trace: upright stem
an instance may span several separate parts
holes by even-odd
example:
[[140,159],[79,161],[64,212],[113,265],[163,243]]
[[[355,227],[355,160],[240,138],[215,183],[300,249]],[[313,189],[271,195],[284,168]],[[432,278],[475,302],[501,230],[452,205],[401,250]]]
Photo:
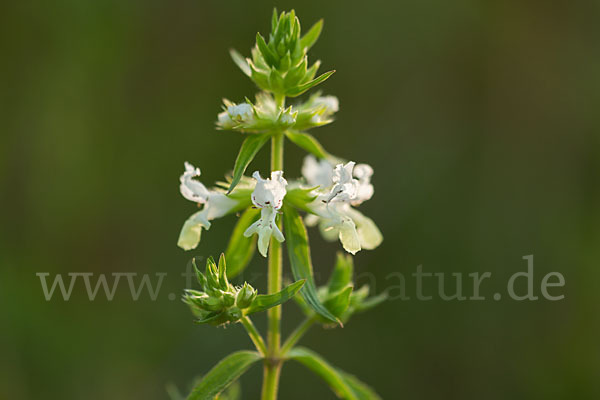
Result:
[[[280,351],[281,334],[280,330],[281,310],[281,305],[268,310],[267,355],[265,361],[262,395],[262,400],[273,400],[277,399],[278,386],[281,368]],[[281,290],[282,278],[282,249],[280,243],[272,237],[269,248],[268,267],[268,291],[270,295]],[[277,132],[273,134],[271,141],[271,171],[283,170],[283,132]],[[277,106],[283,108],[285,105],[285,96],[276,95],[275,99]],[[281,221],[279,221],[278,225],[281,230]]]

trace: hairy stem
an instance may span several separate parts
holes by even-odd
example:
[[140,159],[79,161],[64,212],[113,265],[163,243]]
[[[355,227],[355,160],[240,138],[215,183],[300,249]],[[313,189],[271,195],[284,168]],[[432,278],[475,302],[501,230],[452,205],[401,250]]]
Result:
[[304,320],[290,335],[287,340],[283,344],[280,351],[281,356],[284,357],[297,343],[304,335],[315,322],[315,317],[309,317]]
[[257,349],[263,356],[267,356],[267,349],[264,341],[262,337],[252,322],[248,317],[242,317],[241,321],[243,325],[251,339]]
[[[280,330],[281,310],[281,306],[277,306],[268,310],[267,358],[265,360],[262,395],[262,400],[273,400],[277,399],[277,395],[279,379],[281,368],[281,363],[279,359],[281,335]],[[280,243],[272,237],[269,248],[268,261],[268,290],[269,294],[275,293],[281,290],[282,278],[282,248]],[[283,132],[277,132],[272,136],[271,143],[271,171],[283,170]],[[275,99],[278,107],[282,109],[285,105],[285,96],[280,95],[276,95]],[[281,219],[278,223],[281,230]]]

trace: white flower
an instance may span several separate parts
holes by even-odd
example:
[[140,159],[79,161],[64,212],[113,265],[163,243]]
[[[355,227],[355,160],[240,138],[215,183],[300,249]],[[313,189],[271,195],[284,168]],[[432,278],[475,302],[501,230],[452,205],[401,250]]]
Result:
[[330,96],[320,96],[316,97],[309,101],[310,105],[319,111],[311,117],[311,121],[315,124],[325,123],[328,122],[333,114],[339,111],[339,102],[337,97],[329,95]]
[[327,96],[320,96],[314,99],[313,104],[317,106],[325,108],[325,113],[329,115],[339,111],[339,100],[334,96],[329,95]]
[[185,173],[180,177],[180,191],[183,197],[200,205],[203,205],[203,209],[195,213],[187,219],[180,233],[178,242],[178,246],[186,250],[190,250],[196,248],[200,240],[201,232],[202,228],[208,230],[211,225],[210,221],[214,219],[222,217],[230,212],[236,206],[237,202],[227,197],[224,193],[212,190],[208,190],[202,183],[194,179],[201,174],[200,169],[196,168],[192,164],[185,162]]
[[315,215],[308,216],[306,221],[309,226],[319,224],[323,236],[330,241],[339,238],[345,250],[353,254],[362,249],[372,249],[378,246],[383,239],[380,231],[372,220],[353,208],[352,205],[358,205],[372,197],[374,190],[370,180],[374,170],[369,165],[350,162],[343,164],[338,164],[334,169],[325,159],[318,162],[312,156],[308,156],[304,162],[302,173],[309,184],[319,184],[320,189],[315,192],[319,196],[310,206]]
[[256,185],[251,197],[253,204],[257,207],[261,208],[261,217],[244,232],[244,236],[249,237],[255,233],[258,233],[258,247],[261,254],[266,258],[271,235],[280,242],[284,242],[284,237],[276,223],[277,212],[282,206],[283,199],[286,194],[287,181],[283,177],[283,171],[272,171],[270,179],[263,179],[257,170],[252,176],[256,179]]
[[282,124],[288,125],[292,126],[291,125],[295,124],[296,120],[295,115],[294,115],[289,112],[285,112],[280,115],[279,120]]
[[351,161],[346,164],[339,164],[334,168],[332,179],[334,185],[329,194],[324,201],[328,203],[335,199],[338,201],[349,201],[357,198],[358,181],[353,178],[352,174],[355,162]]
[[312,186],[318,186],[323,189],[326,189],[330,187],[333,181],[333,169],[330,163],[324,159],[317,160],[313,155],[309,155],[304,158],[303,166],[301,171],[308,184]]
[[230,129],[242,124],[251,124],[254,120],[254,110],[252,105],[247,103],[235,104],[225,100],[226,110],[218,114],[217,125],[224,129]]
[[201,172],[199,168],[195,168],[191,163],[184,162],[185,170],[180,179],[180,191],[184,198],[194,202],[204,204],[208,198],[209,192],[203,184],[193,178],[201,176]]
[[236,125],[235,124],[231,118],[228,111],[226,110],[218,114],[218,125],[226,129],[231,128]]
[[354,168],[353,174],[358,180],[356,199],[352,200],[352,205],[356,206],[363,202],[368,200],[373,196],[374,192],[374,188],[370,181],[372,176],[374,172],[371,166],[364,164],[357,164]]
[[227,110],[227,111],[232,119],[241,122],[247,123],[252,121],[254,117],[254,113],[252,105],[247,103],[243,103],[236,105],[230,105]]

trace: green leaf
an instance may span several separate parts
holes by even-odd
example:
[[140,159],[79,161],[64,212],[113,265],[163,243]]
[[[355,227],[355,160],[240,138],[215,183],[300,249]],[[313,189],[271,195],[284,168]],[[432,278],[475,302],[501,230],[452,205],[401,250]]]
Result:
[[304,77],[300,82],[305,83],[311,80],[315,77],[317,72],[320,67],[321,62],[319,61],[321,60],[316,60],[313,64],[307,71]]
[[244,74],[250,77],[251,77],[252,73],[251,69],[246,60],[241,54],[234,49],[230,49],[229,52],[231,57],[236,65],[241,69]]
[[238,351],[228,356],[222,360],[206,374],[188,397],[187,400],[213,400],[232,383],[238,379],[251,365],[262,358],[257,352],[245,351]]
[[312,80],[308,82],[295,87],[288,90],[285,94],[291,97],[295,97],[300,95],[315,86],[321,83],[330,77],[336,70],[332,70],[327,72]]
[[323,19],[321,19],[311,27],[307,33],[301,38],[300,43],[302,48],[309,49],[312,47],[319,37],[322,30],[323,24]]
[[319,158],[325,159],[329,157],[329,155],[315,137],[307,133],[298,132],[294,131],[286,131],[285,133],[288,138],[289,139],[298,146]]
[[307,232],[302,219],[295,209],[284,204],[284,225],[289,258],[293,275],[296,280],[306,279],[306,282],[300,293],[304,299],[314,311],[326,319],[332,322],[340,323],[340,321],[325,308],[318,298],[313,276],[313,271],[308,240]]
[[357,399],[362,400],[381,400],[381,397],[370,387],[364,383],[359,380],[354,376],[337,369],[337,371],[341,376],[346,383],[353,391]]
[[319,355],[308,349],[300,347],[298,347],[291,350],[288,354],[289,358],[293,359],[301,363],[321,377],[330,387],[334,391],[338,397],[349,400],[358,400],[361,398],[357,396],[352,388],[336,368],[332,366]]
[[228,266],[227,277],[232,278],[239,274],[246,268],[253,256],[256,248],[257,235],[253,235],[248,238],[243,235],[246,229],[256,220],[260,210],[253,208],[248,208],[240,217],[233,231],[226,250],[225,254],[228,261]]
[[337,292],[351,283],[353,275],[353,260],[352,256],[345,254],[341,252],[338,252],[335,266],[329,281],[328,286],[328,292],[333,293]]
[[280,305],[294,297],[296,294],[302,287],[305,283],[305,279],[302,279],[289,285],[279,292],[267,295],[258,295],[246,312],[246,315],[267,310],[268,309]]
[[247,137],[243,142],[235,162],[233,173],[232,181],[227,192],[230,193],[234,189],[241,179],[246,169],[255,156],[269,138],[270,134],[264,133],[266,134],[253,134]]
[[350,303],[350,297],[352,293],[353,287],[350,285],[330,297],[324,302],[324,306],[335,316],[339,317],[345,312],[348,307]]
[[286,87],[293,86],[297,85],[307,73],[307,57],[305,56],[299,64],[287,72],[284,78],[284,84]]

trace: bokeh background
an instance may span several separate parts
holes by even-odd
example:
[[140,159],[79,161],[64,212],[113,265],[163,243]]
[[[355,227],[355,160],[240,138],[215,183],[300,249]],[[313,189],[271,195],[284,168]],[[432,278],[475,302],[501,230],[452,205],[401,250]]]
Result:
[[[306,28],[323,16],[326,27],[311,56],[338,72],[320,88],[341,98],[336,123],[313,132],[330,152],[374,166],[376,195],[360,209],[376,221],[386,237],[379,249],[356,255],[357,273],[372,272],[378,293],[390,285],[387,275],[397,271],[409,276],[419,264],[428,272],[492,272],[493,278],[481,287],[487,301],[389,301],[372,312],[354,317],[344,329],[311,331],[303,342],[343,369],[359,376],[387,399],[596,399],[600,397],[600,328],[598,284],[600,277],[600,69],[599,2],[485,1],[201,1],[70,1],[43,2],[15,1],[0,5],[1,220],[0,225],[0,397],[8,399],[165,399],[168,382],[183,388],[229,352],[252,346],[239,325],[221,329],[195,325],[186,306],[167,297],[185,286],[181,276],[190,257],[222,252],[236,217],[216,221],[196,251],[187,254],[175,246],[180,227],[195,207],[178,194],[178,179],[186,159],[203,168],[203,182],[212,183],[232,168],[241,135],[213,129],[222,96],[238,101],[256,91],[230,60],[226,49],[233,47],[248,55],[256,31],[267,32],[272,8],[295,8]],[[120,286],[113,300],[88,301],[83,284],[76,285],[70,301],[44,299],[36,272],[168,273],[157,301],[132,301],[126,286]],[[566,278],[563,301],[492,301],[491,294],[504,291],[509,275],[526,269],[522,256],[534,253],[536,295],[543,274],[560,271]],[[300,365],[289,363],[283,369],[281,399],[335,398],[326,385]],[[314,261],[321,283],[326,279],[340,244],[324,244],[317,232],[311,231]],[[259,398],[261,367],[254,367],[241,379],[245,400]],[[302,151],[286,146],[286,176],[299,174]],[[283,308],[288,332],[302,316],[291,303]],[[264,273],[266,263],[256,256],[247,273]],[[267,171],[266,150],[251,167]],[[424,289],[435,292],[435,282]]]

